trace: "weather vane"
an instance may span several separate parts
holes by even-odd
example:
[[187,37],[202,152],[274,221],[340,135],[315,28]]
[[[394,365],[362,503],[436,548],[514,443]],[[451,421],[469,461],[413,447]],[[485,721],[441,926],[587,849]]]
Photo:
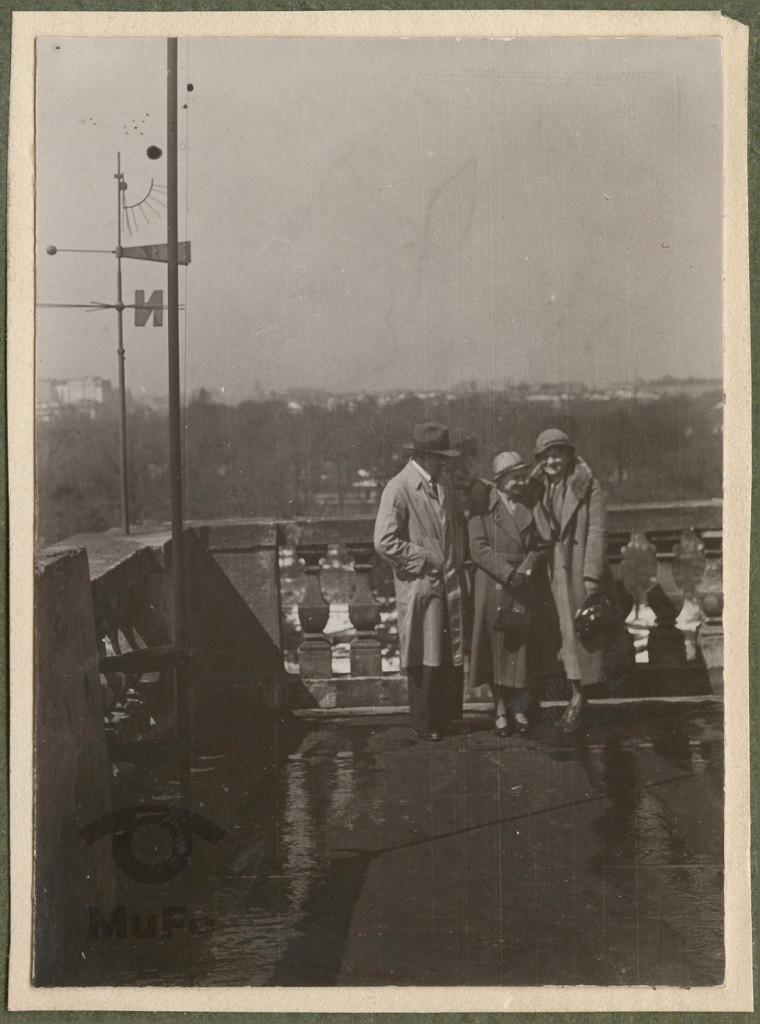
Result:
[[[124,303],[122,285],[122,258],[128,258],[168,263],[168,243],[123,247],[122,242],[122,226],[130,236],[137,227],[138,211],[148,224],[153,216],[161,216],[166,204],[165,200],[166,187],[158,184],[152,178],[146,195],[136,203],[126,205],[125,198],[127,184],[121,169],[121,154],[117,152],[117,169],[114,177],[117,183],[117,240],[115,249],[60,249],[53,245],[48,245],[46,251],[50,256],[61,252],[108,253],[117,256],[116,301],[112,303],[93,301],[86,303],[36,303],[41,308],[77,308],[92,312],[113,308],[117,313],[120,416],[121,487],[123,528],[126,535],[130,533],[127,445],[125,354],[123,339],[123,313],[125,309],[135,309],[135,327],[144,327],[152,317],[154,327],[162,327],[163,320],[163,290],[154,290],[146,301],[144,290],[135,290],[134,303]],[[190,242],[179,242],[176,262],[186,266],[190,261]],[[150,160],[160,159],[163,154],[158,146],[148,146],[147,155]]]

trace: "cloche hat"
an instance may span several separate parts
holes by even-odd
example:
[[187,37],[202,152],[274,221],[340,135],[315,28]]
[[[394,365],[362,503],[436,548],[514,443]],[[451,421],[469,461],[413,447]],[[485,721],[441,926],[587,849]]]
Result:
[[519,453],[510,451],[505,451],[497,454],[494,458],[492,468],[493,479],[497,482],[500,477],[517,470],[526,469],[530,468],[530,463],[523,459]]
[[549,447],[560,446],[565,447],[575,451],[575,447],[565,432],[556,428],[550,428],[540,433],[536,441],[534,451],[534,456],[537,460]]

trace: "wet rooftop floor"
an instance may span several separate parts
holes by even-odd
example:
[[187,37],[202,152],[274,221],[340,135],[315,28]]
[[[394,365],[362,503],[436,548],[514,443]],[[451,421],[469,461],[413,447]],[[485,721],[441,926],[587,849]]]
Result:
[[[723,979],[723,776],[722,703],[601,705],[590,710],[581,733],[567,737],[551,726],[557,709],[546,709],[540,726],[530,738],[497,739],[486,714],[467,718],[465,732],[431,745],[413,739],[404,715],[282,721],[258,732],[234,724],[193,752],[193,809],[222,827],[225,836],[215,845],[196,839],[191,866],[169,883],[150,887],[122,879],[120,902],[129,910],[127,936],[99,934],[83,952],[83,977],[67,976],[71,984],[303,985],[712,985]],[[170,799],[176,792],[176,774],[165,759],[144,754],[120,765],[120,797],[124,805]],[[143,828],[141,842],[160,860],[162,835]],[[162,935],[162,912],[174,906],[176,927]],[[191,935],[192,918],[206,922]]]

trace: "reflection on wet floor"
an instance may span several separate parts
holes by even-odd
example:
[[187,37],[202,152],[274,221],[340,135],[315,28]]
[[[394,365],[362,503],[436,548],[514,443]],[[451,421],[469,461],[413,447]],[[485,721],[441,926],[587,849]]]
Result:
[[[144,931],[147,917],[167,906],[183,908],[185,926],[151,939],[101,933],[88,950],[86,982],[70,974],[71,984],[318,985],[514,985],[575,984],[716,985],[723,980],[723,783],[721,703],[598,706],[587,713],[586,727],[574,737],[559,734],[547,719],[531,737],[497,740],[486,717],[468,719],[465,732],[431,746],[414,741],[402,716],[282,721],[253,731],[231,724],[195,753],[193,781],[194,809],[223,827],[226,837],[215,846],[196,840],[191,867],[170,883],[149,887],[124,880],[120,901]],[[158,759],[125,772],[120,795],[125,805],[173,794],[171,770]],[[214,920],[212,929],[191,931],[192,915]]]

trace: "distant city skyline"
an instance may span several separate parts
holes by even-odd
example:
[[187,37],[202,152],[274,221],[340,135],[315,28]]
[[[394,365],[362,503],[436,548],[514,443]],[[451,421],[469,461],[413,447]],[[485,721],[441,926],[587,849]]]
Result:
[[[589,389],[665,376],[719,378],[722,372],[721,257],[721,96],[719,39],[472,40],[202,39],[181,42],[181,235],[192,242],[193,258],[181,281],[184,396],[204,387],[224,401],[240,402],[255,392],[310,387],[327,391],[446,390],[471,380],[507,385],[582,381]],[[165,160],[148,160],[148,146],[165,147],[164,48],[161,39],[39,39],[37,124],[38,300],[44,302],[114,301],[115,260],[106,254],[45,253],[46,247],[110,249],[115,243],[115,154],[120,150],[133,214],[123,244],[155,244],[166,237],[160,205],[138,209],[152,182],[165,183]],[[116,378],[116,326],[113,311],[38,310],[38,376]],[[136,327],[126,312],[127,385],[135,396],[161,394],[166,388],[166,327]],[[125,302],[165,286],[164,265],[125,260]]]
[[[299,398],[306,402],[338,402],[369,398],[389,401],[400,400],[411,395],[433,398],[461,396],[471,390],[482,394],[490,391],[521,394],[529,401],[544,398],[592,399],[603,397],[631,397],[640,400],[659,398],[663,395],[683,393],[692,396],[722,388],[721,378],[667,377],[661,379],[612,382],[594,389],[580,380],[553,384],[546,382],[502,382],[497,385],[487,382],[465,381],[446,388],[424,391],[410,387],[394,389],[363,389],[338,391],[300,386],[276,390],[254,389],[253,394],[236,397],[233,402],[224,395],[219,395],[202,385],[187,397],[190,401],[204,396],[211,402],[231,404],[254,400]],[[36,401],[38,410],[49,409],[51,405],[106,404],[117,401],[117,385],[109,379],[89,375],[75,378],[37,378]],[[142,390],[137,394],[127,387],[128,402],[139,405],[146,404],[155,409],[168,408],[168,395],[164,393],[150,393]]]

